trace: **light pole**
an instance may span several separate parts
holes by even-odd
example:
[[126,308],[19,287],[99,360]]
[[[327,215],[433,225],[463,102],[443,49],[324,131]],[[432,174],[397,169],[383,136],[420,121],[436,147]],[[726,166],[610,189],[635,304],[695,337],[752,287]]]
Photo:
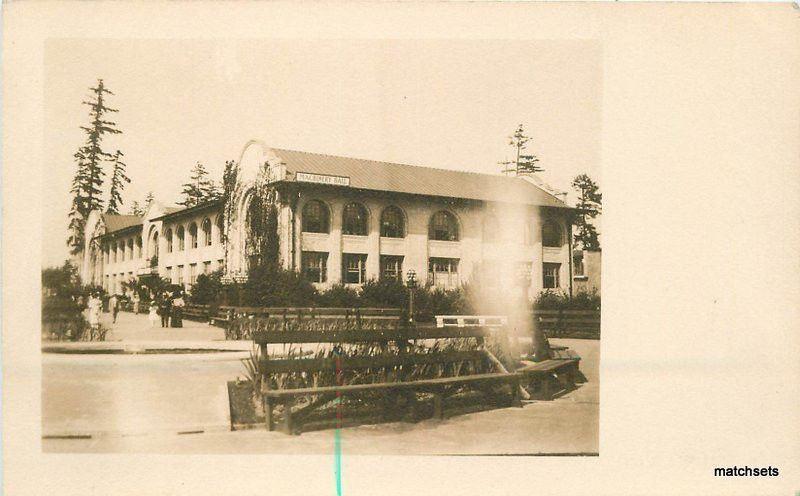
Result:
[[409,324],[413,324],[413,312],[414,290],[417,287],[416,274],[412,268],[407,271],[407,285],[409,292],[409,316],[408,320]]

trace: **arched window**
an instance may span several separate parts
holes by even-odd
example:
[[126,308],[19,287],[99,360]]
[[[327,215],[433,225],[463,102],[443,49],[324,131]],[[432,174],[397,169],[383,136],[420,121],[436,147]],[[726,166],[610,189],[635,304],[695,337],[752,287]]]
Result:
[[459,232],[458,223],[454,215],[447,211],[439,211],[432,216],[429,227],[429,238],[433,240],[450,241],[459,241]]
[[177,229],[178,247],[178,251],[183,251],[185,248],[185,231],[183,226],[179,226]]
[[202,222],[203,240],[203,246],[210,246],[212,243],[211,226],[211,222],[209,218],[205,218]]
[[342,233],[348,235],[367,235],[368,227],[368,214],[366,208],[362,205],[358,203],[350,203],[345,206],[343,213],[343,220]]
[[329,221],[329,211],[326,205],[319,200],[313,200],[306,203],[302,212],[302,232],[324,233],[328,233],[330,224]]
[[555,222],[551,221],[544,222],[542,229],[542,242],[544,247],[561,247],[563,243],[562,240],[563,239],[561,227]]
[[158,257],[159,251],[159,235],[158,231],[154,231],[152,237],[152,241],[151,258],[154,257]]
[[218,242],[221,244],[223,241],[225,227],[224,224],[224,218],[223,214],[221,214],[217,217],[216,222],[216,223],[218,231],[217,237],[218,235]]
[[124,241],[119,241],[117,244],[117,248],[119,259],[119,261],[124,261],[125,259],[125,248]]
[[171,228],[170,228],[165,231],[166,245],[166,249],[167,253],[171,253],[173,250],[173,233]]
[[389,206],[383,210],[381,215],[380,234],[382,237],[397,238],[405,238],[405,219],[403,213],[400,208],[393,206]]
[[492,213],[488,213],[484,216],[483,223],[483,238],[484,242],[500,242],[500,232],[498,220],[496,216]]
[[127,242],[127,246],[128,256],[129,260],[134,258],[134,242],[133,238],[129,238]]
[[190,244],[190,248],[193,249],[197,248],[198,244],[198,240],[197,239],[198,235],[198,231],[197,224],[193,222],[189,227]]

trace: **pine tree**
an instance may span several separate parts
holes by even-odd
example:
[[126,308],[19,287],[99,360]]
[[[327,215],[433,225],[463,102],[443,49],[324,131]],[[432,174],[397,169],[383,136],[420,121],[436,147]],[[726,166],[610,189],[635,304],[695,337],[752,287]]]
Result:
[[138,201],[134,200],[131,205],[129,209],[129,215],[134,215],[142,217],[143,213],[144,213],[142,208]]
[[593,251],[601,250],[597,232],[595,227],[589,220],[596,218],[601,213],[602,195],[599,191],[598,185],[586,174],[581,174],[573,180],[572,185],[578,194],[578,200],[576,205],[577,215],[574,224],[577,228],[574,237],[575,245],[580,245],[583,249]]
[[134,200],[129,211],[130,215],[144,216],[154,199],[154,195],[152,191],[149,191],[146,195],[142,203]]
[[217,189],[213,182],[209,179],[207,171],[202,163],[198,162],[192,169],[189,182],[183,184],[183,199],[179,204],[188,208],[205,202],[214,199]]
[[110,214],[118,214],[123,202],[122,201],[121,193],[126,183],[130,183],[132,181],[125,173],[126,164],[119,159],[124,155],[120,150],[117,150],[113,157],[113,169],[108,207],[106,212]]
[[105,105],[105,96],[114,94],[105,87],[102,79],[98,79],[97,86],[90,88],[92,95],[90,99],[81,103],[90,107],[89,115],[91,120],[89,126],[80,126],[86,134],[86,141],[73,156],[76,162],[77,169],[70,192],[74,195],[69,217],[69,224],[70,234],[67,241],[73,255],[83,250],[83,243],[85,224],[89,214],[93,210],[101,210],[103,206],[102,195],[105,172],[103,168],[103,163],[114,157],[102,149],[101,145],[104,135],[121,133],[114,122],[106,120],[105,115],[118,111]]
[[515,148],[516,154],[516,160],[500,162],[499,164],[505,167],[503,173],[508,173],[513,172],[517,174],[524,173],[530,174],[545,171],[537,165],[539,158],[532,154],[525,154],[523,153],[527,148],[528,143],[532,141],[531,137],[526,135],[522,124],[520,124],[514,134],[509,137],[509,145]]

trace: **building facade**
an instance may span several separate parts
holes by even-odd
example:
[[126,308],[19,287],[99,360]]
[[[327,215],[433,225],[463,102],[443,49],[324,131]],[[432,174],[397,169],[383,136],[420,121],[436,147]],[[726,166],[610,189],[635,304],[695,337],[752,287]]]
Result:
[[259,249],[260,232],[255,230],[253,205],[268,205],[274,215],[274,232],[277,262],[284,268],[301,272],[321,289],[337,283],[357,286],[370,279],[391,278],[406,280],[411,271],[419,282],[449,289],[473,280],[487,287],[507,288],[517,284],[532,297],[546,287],[571,292],[572,286],[570,208],[531,177],[508,177],[395,164],[270,148],[259,142],[248,142],[240,156],[235,186],[225,200],[182,209],[153,203],[143,217],[110,215],[93,212],[87,223],[82,278],[113,292],[123,292],[122,283],[146,274],[157,274],[189,289],[199,275],[222,269],[227,279],[243,280]]

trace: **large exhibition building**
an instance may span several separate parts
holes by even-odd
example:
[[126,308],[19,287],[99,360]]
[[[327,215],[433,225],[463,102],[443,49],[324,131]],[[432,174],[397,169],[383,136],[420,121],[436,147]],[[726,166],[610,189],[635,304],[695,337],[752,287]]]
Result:
[[478,278],[484,286],[501,288],[522,284],[532,297],[544,288],[558,288],[571,293],[571,208],[532,176],[511,177],[406,165],[271,148],[253,140],[245,146],[238,163],[235,192],[224,199],[187,208],[168,207],[154,201],[143,217],[93,212],[88,219],[80,272],[84,282],[100,285],[110,292],[122,292],[121,283],[146,274],[157,274],[189,289],[199,275],[222,269],[227,279],[244,280],[256,248],[250,210],[255,198],[274,206],[277,262],[287,269],[300,271],[321,288],[337,283],[358,285],[372,278],[406,278],[411,270],[421,282],[449,289]]

